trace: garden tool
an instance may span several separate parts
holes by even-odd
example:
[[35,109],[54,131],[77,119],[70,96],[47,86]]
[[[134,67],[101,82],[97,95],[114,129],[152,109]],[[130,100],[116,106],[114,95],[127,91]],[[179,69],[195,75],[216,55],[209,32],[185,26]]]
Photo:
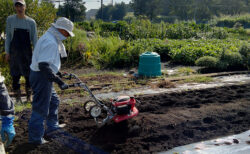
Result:
[[109,121],[112,120],[117,123],[118,123],[127,119],[129,119],[138,115],[139,111],[138,110],[135,106],[137,100],[133,97],[127,96],[119,96],[111,101],[110,103],[105,103],[95,97],[94,95],[85,83],[84,83],[74,74],[63,73],[63,77],[70,80],[74,79],[78,81],[72,84],[69,84],[69,87],[80,87],[87,91],[91,97],[92,99],[85,102],[84,105],[84,109],[90,116],[94,118],[95,122],[99,125],[103,125]]

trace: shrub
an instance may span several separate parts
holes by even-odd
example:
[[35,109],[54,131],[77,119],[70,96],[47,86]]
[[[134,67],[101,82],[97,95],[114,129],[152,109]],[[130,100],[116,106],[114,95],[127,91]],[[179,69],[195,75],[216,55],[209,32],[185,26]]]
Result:
[[222,54],[221,52],[220,58],[218,64],[218,66],[217,67],[222,70],[232,68],[242,67],[243,65],[243,60],[241,54],[238,52],[233,52],[229,50],[223,49]]
[[241,55],[247,57],[247,56],[250,52],[250,46],[246,44],[243,44],[240,49],[239,52]]
[[250,68],[250,54],[247,58],[247,67],[249,71]]
[[9,66],[6,62],[5,64],[4,56],[5,58],[5,53],[1,53],[0,56],[0,69],[1,75],[5,77],[5,81],[4,82],[7,87],[10,87],[12,82],[10,72]]
[[91,24],[89,22],[85,21],[83,22],[79,22],[75,23],[76,28],[82,29],[86,31],[93,31],[93,27],[91,27]]
[[201,57],[205,56],[209,56],[213,55],[213,51],[208,51],[206,48],[202,47],[192,46],[185,45],[185,46],[180,48],[176,48],[172,50],[171,49],[170,56],[174,62],[175,62],[187,65],[194,65],[196,60],[200,58]]
[[197,34],[198,31],[196,31],[193,29],[195,28],[187,24],[181,23],[177,24],[169,25],[166,30],[166,37],[170,39],[186,39],[190,38],[198,36],[197,35]]
[[130,59],[129,54],[131,53],[127,52],[128,45],[122,40],[121,40],[117,37],[109,37],[104,39],[104,38],[99,37],[93,39],[88,42],[86,42],[86,53],[90,54],[89,55],[89,57],[88,62],[95,66],[95,67],[99,69],[102,68],[107,68],[122,67],[127,64],[129,64],[128,62]]
[[209,37],[211,38],[220,39],[226,39],[228,37],[228,33],[223,29],[221,28],[219,29],[214,29],[212,32],[212,34],[211,32]]
[[243,64],[243,60],[241,55],[239,54],[241,53],[236,52],[232,52],[228,50],[227,50],[224,55],[220,60],[226,62],[227,62],[229,67],[235,67],[242,66]]
[[154,52],[157,52],[160,56],[162,61],[166,61],[171,59],[171,57],[169,55],[171,48],[169,44],[161,42],[161,43],[155,45],[154,48]]
[[243,27],[237,28],[230,28],[224,27],[224,28],[228,33],[232,33],[237,34],[237,33],[240,34],[247,34],[247,29],[246,31]]
[[87,35],[85,31],[75,28],[74,31],[75,37],[72,37],[64,41],[64,44],[66,49],[68,53],[67,62],[69,64],[74,64],[80,61],[83,61],[81,62],[86,63],[86,57],[85,53],[86,51],[86,47],[85,42],[87,42]]
[[100,26],[102,30],[103,31],[108,32],[115,31],[115,23],[107,22],[105,22],[100,25]]
[[128,40],[130,36],[129,29],[129,24],[128,26],[127,22],[123,21],[118,21],[115,26],[116,31],[119,32],[119,35],[121,38],[122,39]]
[[216,26],[223,27],[228,27],[232,28],[236,23],[240,23],[244,28],[250,28],[250,14],[248,13],[249,14],[237,15],[233,16],[227,15],[229,16],[223,16],[214,20],[216,20]]
[[208,68],[216,68],[218,62],[218,58],[217,58],[210,56],[206,56],[202,57],[196,60],[195,63],[197,66],[202,66]]
[[216,68],[218,68],[220,70],[226,70],[227,69],[229,65],[227,61],[218,61]]
[[243,65],[247,68],[249,69],[250,67],[249,68],[250,64],[250,60],[249,62],[250,58],[250,46],[246,45],[248,44],[243,44],[240,49],[239,52],[242,56],[243,61]]

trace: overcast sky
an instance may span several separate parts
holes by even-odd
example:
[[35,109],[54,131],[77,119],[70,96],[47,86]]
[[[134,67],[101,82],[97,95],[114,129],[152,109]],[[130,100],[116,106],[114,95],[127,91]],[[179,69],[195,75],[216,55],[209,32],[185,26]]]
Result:
[[[85,6],[87,9],[87,11],[91,9],[96,9],[100,8],[101,4],[101,0],[83,0],[85,3],[86,1]],[[132,0],[113,0],[114,5],[115,3],[119,3],[124,2],[127,4]],[[111,4],[112,0],[103,0],[104,5]]]

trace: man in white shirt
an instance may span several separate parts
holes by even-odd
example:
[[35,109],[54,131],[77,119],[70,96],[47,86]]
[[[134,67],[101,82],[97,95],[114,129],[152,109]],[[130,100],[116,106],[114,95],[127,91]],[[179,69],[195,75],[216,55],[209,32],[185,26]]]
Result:
[[31,70],[30,75],[30,81],[31,87],[33,91],[32,113],[31,118],[29,122],[29,142],[35,144],[42,144],[46,142],[43,137],[45,131],[43,122],[46,120],[47,129],[46,132],[50,132],[55,130],[59,128],[58,117],[58,107],[60,102],[56,92],[53,87],[53,82],[57,83],[62,90],[67,89],[68,85],[63,82],[58,75],[61,65],[60,57],[66,57],[67,55],[64,46],[62,42],[64,40],[69,36],[73,37],[74,35],[72,31],[74,26],[72,22],[66,18],[62,17],[57,19],[56,23],[53,23],[46,33],[39,39],[35,47],[32,58],[32,62],[30,66]]

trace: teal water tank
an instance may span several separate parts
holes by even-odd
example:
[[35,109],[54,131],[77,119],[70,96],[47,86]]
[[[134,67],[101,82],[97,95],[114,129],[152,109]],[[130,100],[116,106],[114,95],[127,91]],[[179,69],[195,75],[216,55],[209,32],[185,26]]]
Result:
[[161,74],[161,68],[160,55],[154,52],[146,52],[142,54],[141,53],[139,60],[139,67],[138,72],[139,76],[143,76],[150,77],[160,76]]

